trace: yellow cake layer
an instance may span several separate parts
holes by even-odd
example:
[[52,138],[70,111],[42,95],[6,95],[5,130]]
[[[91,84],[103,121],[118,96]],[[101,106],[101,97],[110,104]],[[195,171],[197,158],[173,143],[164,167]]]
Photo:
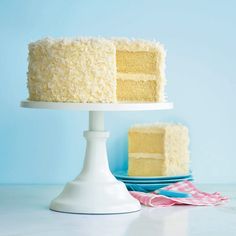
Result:
[[128,149],[129,153],[157,153],[162,154],[164,150],[164,134],[162,133],[149,133],[133,132],[129,132],[128,134],[128,138],[129,142]]
[[143,52],[137,51],[139,52],[121,51],[116,51],[116,60],[117,70],[118,72],[133,73],[156,74],[157,65],[156,54],[155,52]]
[[133,158],[129,157],[128,167],[129,165],[128,171],[128,175],[133,176],[159,176],[163,175],[164,161],[160,159],[150,158]]
[[123,80],[119,79],[118,81],[117,79],[117,86],[116,90],[117,100],[119,101],[136,102],[134,101],[147,102],[152,102],[156,101],[156,81],[152,80],[143,81],[143,80],[138,81],[132,80]]

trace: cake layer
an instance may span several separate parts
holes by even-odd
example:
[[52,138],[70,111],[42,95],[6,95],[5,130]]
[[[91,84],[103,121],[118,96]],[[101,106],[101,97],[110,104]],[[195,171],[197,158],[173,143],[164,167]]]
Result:
[[118,101],[127,102],[155,102],[156,100],[156,81],[152,80],[143,81],[143,80],[138,81],[134,80],[124,80],[120,79],[118,80],[117,81],[117,88],[116,92]]
[[156,53],[154,52],[136,51],[138,52],[128,51],[116,51],[116,56],[117,72],[133,73],[154,74],[156,73],[157,66],[155,65],[157,64]]
[[129,142],[128,149],[129,153],[148,153],[163,154],[164,150],[164,133],[151,133],[133,132],[129,132],[128,135]]
[[129,158],[128,167],[129,165],[128,171],[128,175],[133,176],[159,176],[163,175],[164,161],[160,159],[150,158]]

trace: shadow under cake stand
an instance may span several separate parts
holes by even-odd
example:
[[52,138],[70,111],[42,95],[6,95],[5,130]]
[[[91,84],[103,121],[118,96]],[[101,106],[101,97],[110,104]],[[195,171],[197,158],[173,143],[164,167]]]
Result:
[[50,209],[56,211],[70,213],[99,214],[111,214],[135,212],[141,209],[140,203],[129,194],[123,182],[117,180],[112,174],[109,168],[106,147],[106,141],[109,136],[109,132],[105,131],[104,126],[104,112],[109,111],[139,111],[173,109],[173,103],[114,103],[110,104],[98,103],[74,103],[52,102],[22,101],[21,106],[25,108],[54,109],[69,109],[81,111],[89,111],[89,130],[84,132],[84,136],[87,141],[85,157],[82,171],[76,179],[66,184],[62,193],[51,202]]

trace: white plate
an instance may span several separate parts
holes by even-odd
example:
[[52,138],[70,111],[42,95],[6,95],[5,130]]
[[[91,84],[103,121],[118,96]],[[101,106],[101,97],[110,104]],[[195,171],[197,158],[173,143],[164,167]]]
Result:
[[172,109],[173,107],[173,103],[169,102],[165,102],[163,103],[159,102],[147,103],[85,103],[57,102],[50,102],[34,101],[26,100],[21,102],[21,106],[27,108],[51,109],[69,109],[87,111],[135,111],[156,110],[163,110]]

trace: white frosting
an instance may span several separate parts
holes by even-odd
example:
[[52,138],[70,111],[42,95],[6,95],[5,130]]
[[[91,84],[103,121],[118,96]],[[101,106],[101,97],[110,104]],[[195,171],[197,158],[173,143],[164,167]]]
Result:
[[[165,97],[164,93],[165,79],[164,69],[165,65],[165,52],[163,47],[160,43],[141,40],[115,39],[110,40],[102,38],[80,38],[68,39],[70,38],[56,39],[46,38],[29,44],[28,86],[29,92],[29,100],[44,101],[79,102],[85,103],[90,102],[112,103],[117,101],[116,94],[116,79],[119,79],[119,74],[116,70],[116,50],[139,51],[156,51],[159,62],[157,72],[160,86],[156,88],[161,96],[157,101],[164,101]],[[145,76],[140,74],[137,76],[133,75],[132,79],[149,80],[154,80],[153,76]]]
[[135,51],[133,52],[140,51],[150,51],[154,52],[159,51],[163,54],[165,54],[165,51],[163,46],[161,43],[154,40],[152,41],[137,39],[119,38],[112,38],[116,46],[117,51]]
[[164,159],[164,155],[157,153],[131,153],[130,151],[129,156],[129,158],[137,158],[135,159],[143,158],[158,159],[162,160]]
[[138,73],[140,74],[132,73],[124,73],[118,72],[117,75],[117,79],[126,80],[132,80],[136,81],[140,80],[145,81],[152,80],[156,80],[156,76],[151,74],[144,74]]
[[175,129],[177,128],[183,130],[187,130],[189,129],[185,126],[181,124],[171,123],[164,123],[154,122],[156,123],[138,124],[134,124],[134,125],[130,127],[129,131],[147,132],[156,133],[162,133],[167,129]]
[[103,39],[88,39],[84,38],[71,40],[67,39],[60,39],[56,40],[48,38],[29,44],[29,58],[28,81],[28,86],[30,95],[29,100],[54,101],[87,102],[116,102],[116,78],[115,51],[114,45],[111,41]]

